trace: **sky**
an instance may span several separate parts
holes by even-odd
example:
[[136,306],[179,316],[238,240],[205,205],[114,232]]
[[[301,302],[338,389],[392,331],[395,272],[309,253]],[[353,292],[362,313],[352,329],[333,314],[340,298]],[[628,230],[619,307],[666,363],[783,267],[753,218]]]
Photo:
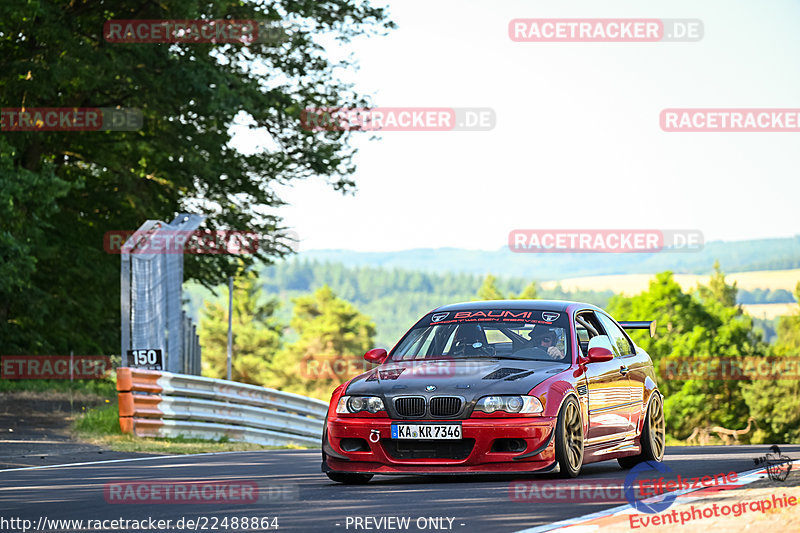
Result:
[[[387,36],[356,40],[349,50],[331,50],[335,55],[352,50],[361,67],[348,78],[379,107],[490,107],[496,112],[496,127],[490,131],[385,132],[374,142],[367,133],[354,134],[357,192],[344,197],[318,178],[278,190],[289,204],[277,211],[300,238],[299,250],[328,249],[375,251],[452,247],[493,251],[505,245],[513,229],[695,229],[704,232],[706,241],[782,237],[800,234],[797,152],[800,133],[670,133],[660,130],[659,115],[666,108],[800,108],[800,79],[798,75],[800,3],[781,0],[631,1],[400,0],[388,2],[390,17],[400,26]],[[614,18],[687,18],[703,20],[704,36],[700,42],[608,43],[519,43],[508,38],[508,23],[514,18]],[[233,146],[252,150],[253,135],[236,136]]]

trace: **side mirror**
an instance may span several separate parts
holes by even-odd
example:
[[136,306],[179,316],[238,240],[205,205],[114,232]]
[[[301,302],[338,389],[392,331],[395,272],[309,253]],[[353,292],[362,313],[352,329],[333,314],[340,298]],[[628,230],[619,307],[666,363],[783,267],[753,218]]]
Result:
[[599,362],[604,362],[611,361],[614,357],[614,351],[613,351],[610,339],[605,335],[599,335],[592,338],[589,343],[588,350],[588,362],[592,363]]
[[369,362],[380,364],[384,362],[388,355],[387,351],[382,348],[376,348],[365,352],[364,359]]
[[597,346],[589,349],[588,360],[590,363],[611,361],[615,355],[611,351],[606,348]]

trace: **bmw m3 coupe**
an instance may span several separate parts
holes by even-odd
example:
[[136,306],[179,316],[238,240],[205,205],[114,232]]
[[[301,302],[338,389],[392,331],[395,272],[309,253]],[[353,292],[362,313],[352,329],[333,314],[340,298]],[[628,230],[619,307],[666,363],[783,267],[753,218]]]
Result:
[[377,366],[334,389],[323,430],[322,469],[333,481],[354,484],[367,482],[376,474],[516,473],[555,470],[565,477],[576,477],[584,464],[615,459],[625,469],[645,460],[662,461],[665,449],[665,428],[662,398],[650,356],[630,339],[625,329],[648,329],[654,335],[655,322],[617,322],[600,308],[577,302],[533,300],[511,300],[462,303],[440,307],[423,316],[399,341],[391,351],[372,349],[363,357]]

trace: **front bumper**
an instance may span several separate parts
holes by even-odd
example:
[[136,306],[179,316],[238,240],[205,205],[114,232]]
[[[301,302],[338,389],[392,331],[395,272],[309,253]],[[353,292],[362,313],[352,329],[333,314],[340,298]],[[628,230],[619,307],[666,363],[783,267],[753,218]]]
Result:
[[[556,419],[547,417],[505,418],[490,419],[486,418],[461,420],[463,442],[453,441],[424,441],[445,450],[449,450],[448,446],[456,450],[453,457],[424,458],[411,458],[397,452],[398,442],[411,447],[419,445],[420,441],[399,441],[391,439],[391,422],[420,423],[448,423],[454,420],[393,420],[386,418],[348,418],[328,419],[323,447],[324,456],[323,471],[336,472],[386,474],[483,473],[507,473],[528,472],[546,469],[555,463],[554,430]],[[525,443],[524,450],[511,452],[491,451],[496,439],[522,439]],[[344,451],[340,442],[345,439],[364,439],[369,449],[365,451]]]

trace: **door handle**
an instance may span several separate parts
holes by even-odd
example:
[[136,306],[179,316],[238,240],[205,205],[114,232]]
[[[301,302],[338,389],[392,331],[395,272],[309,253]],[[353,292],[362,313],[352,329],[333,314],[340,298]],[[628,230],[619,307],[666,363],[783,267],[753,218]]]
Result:
[[621,366],[619,372],[621,373],[619,374],[626,375],[629,371],[629,370],[627,366]]

